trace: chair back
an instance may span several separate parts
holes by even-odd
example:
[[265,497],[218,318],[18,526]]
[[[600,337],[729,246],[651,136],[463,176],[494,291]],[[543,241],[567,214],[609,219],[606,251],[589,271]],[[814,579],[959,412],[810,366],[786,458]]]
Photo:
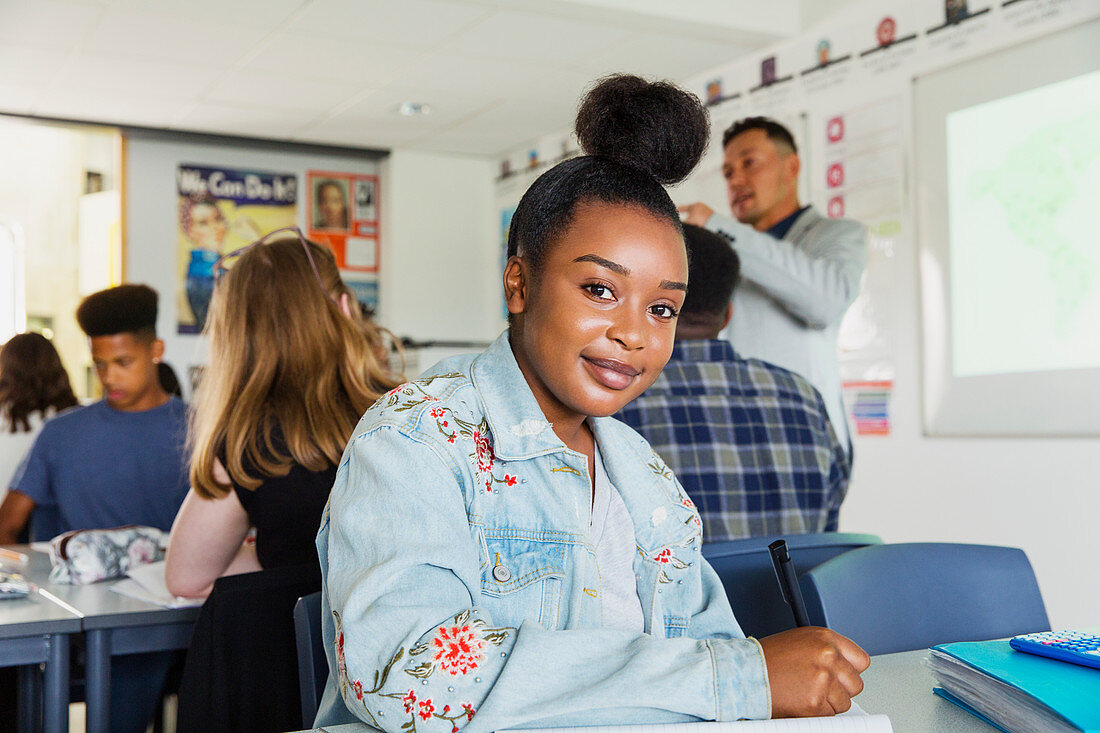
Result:
[[1051,630],[1032,566],[1020,548],[965,544],[935,543],[908,543],[871,546],[846,553],[816,567],[801,577],[801,585],[811,621],[853,639],[872,655],[927,648],[940,643],[1001,638],[1026,633]]
[[[783,599],[767,546],[778,537],[765,536],[702,545],[702,554],[719,575],[737,620],[746,635],[759,638],[795,627],[790,607]],[[849,550],[883,542],[877,535],[868,534],[828,532],[785,536],[796,573],[800,574],[829,559]]]
[[317,592],[300,598],[295,605],[293,613],[298,659],[298,665],[303,729],[312,729],[322,694],[328,678],[328,666],[321,633],[321,593]]

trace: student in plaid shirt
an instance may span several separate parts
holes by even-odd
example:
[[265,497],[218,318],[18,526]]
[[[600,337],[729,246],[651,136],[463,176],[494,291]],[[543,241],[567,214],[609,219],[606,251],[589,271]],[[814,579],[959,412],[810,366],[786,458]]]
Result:
[[695,225],[683,226],[689,257],[689,287],[676,329],[676,340],[671,359],[654,384],[616,416],[640,432],[671,468],[698,507],[704,523],[705,543],[753,536],[835,531],[850,475],[850,463],[833,430],[821,395],[804,377],[765,361],[739,358],[730,343],[717,335],[733,317],[731,296],[740,275],[737,254],[719,236]]

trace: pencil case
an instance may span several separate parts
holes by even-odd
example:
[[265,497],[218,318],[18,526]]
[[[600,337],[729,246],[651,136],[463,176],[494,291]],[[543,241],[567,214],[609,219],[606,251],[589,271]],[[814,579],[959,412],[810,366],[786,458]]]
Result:
[[115,528],[79,530],[68,532],[53,538],[50,543],[51,572],[49,581],[64,584],[86,584],[123,577],[135,566],[162,560],[164,554],[161,546],[166,537],[162,531],[153,527],[130,525]]
[[30,592],[31,588],[30,584],[21,574],[3,571],[0,571],[0,600],[7,599],[13,599],[26,597]]

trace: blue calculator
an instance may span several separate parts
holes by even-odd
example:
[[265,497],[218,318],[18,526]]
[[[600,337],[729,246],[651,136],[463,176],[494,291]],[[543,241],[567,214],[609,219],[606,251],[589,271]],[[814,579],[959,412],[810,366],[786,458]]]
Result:
[[1062,661],[1093,667],[1100,668],[1100,634],[1078,631],[1052,631],[1016,636],[1010,640],[1010,646],[1019,651],[1050,657]]

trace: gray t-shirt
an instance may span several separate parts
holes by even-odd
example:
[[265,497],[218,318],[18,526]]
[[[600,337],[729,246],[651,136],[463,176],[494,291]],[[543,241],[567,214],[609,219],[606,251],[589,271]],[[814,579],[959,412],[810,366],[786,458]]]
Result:
[[603,627],[626,630],[640,633],[644,631],[644,618],[638,594],[633,564],[636,553],[636,541],[633,524],[621,496],[609,480],[597,447],[595,455],[595,487],[590,535],[595,551],[602,584]]

